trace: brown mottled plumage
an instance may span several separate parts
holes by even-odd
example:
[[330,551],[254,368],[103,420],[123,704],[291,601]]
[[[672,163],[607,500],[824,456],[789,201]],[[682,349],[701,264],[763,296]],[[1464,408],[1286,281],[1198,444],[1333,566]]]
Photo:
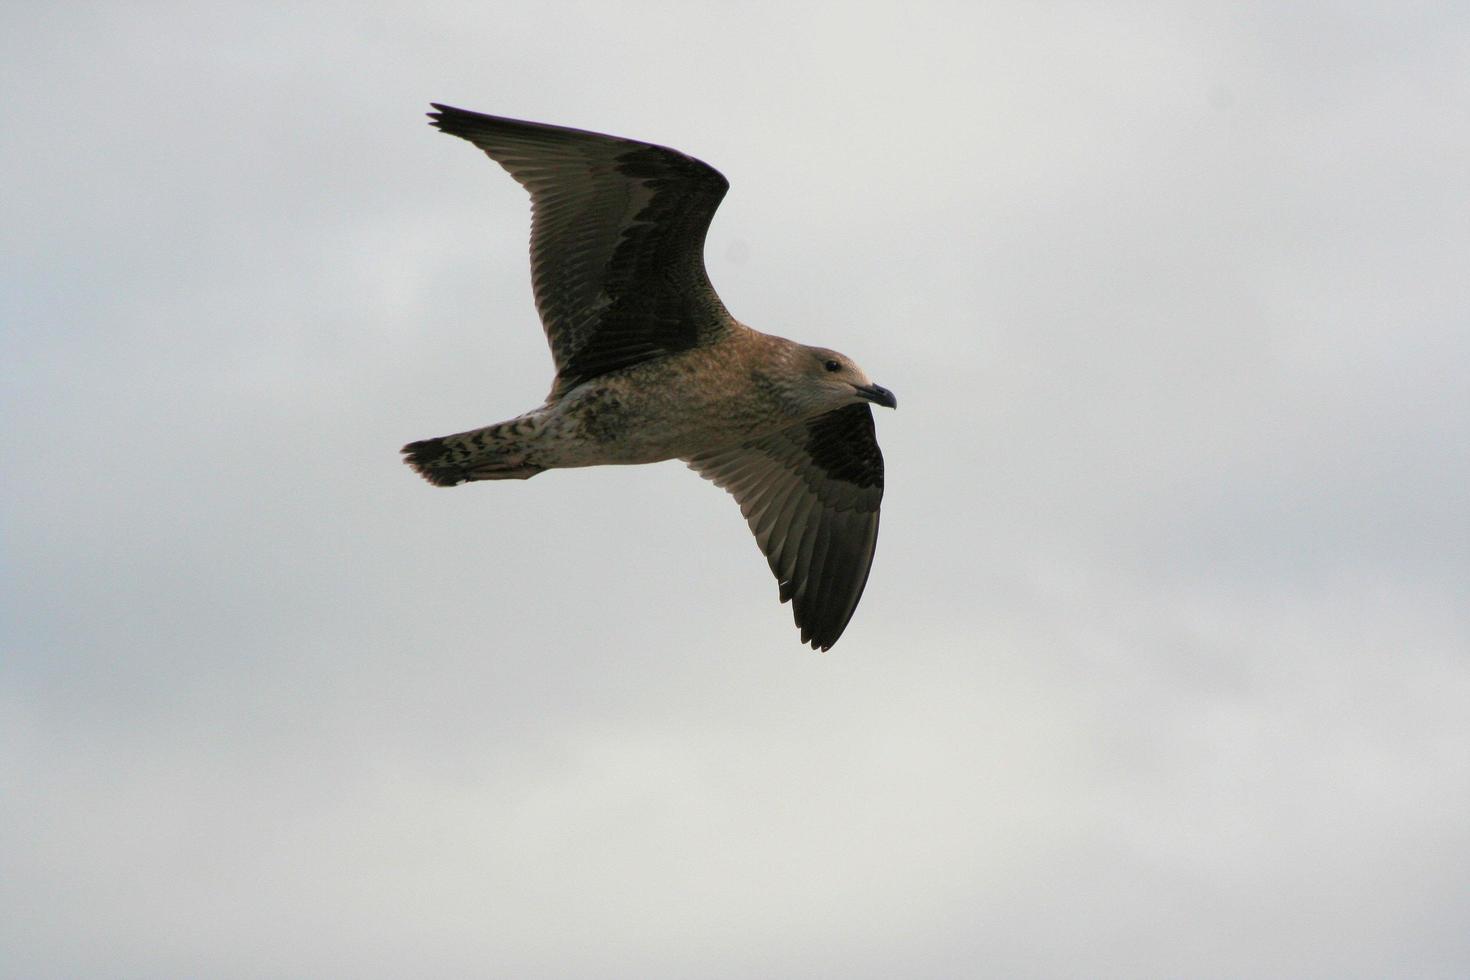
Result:
[[679,459],[734,495],[778,581],[781,601],[791,601],[803,641],[824,650],[837,641],[853,614],[867,579],[877,539],[884,470],[868,403],[894,407],[897,401],[844,355],[754,331],[730,317],[709,282],[702,259],[705,233],[729,183],[712,167],[665,147],[577,130],[480,114],[435,104],[434,126],[477,145],[530,191],[533,207],[531,262],[536,302],[556,364],[556,379],[544,404],[512,420],[404,446],[405,461],[436,486],[453,486],[467,481],[529,478],[546,469]]

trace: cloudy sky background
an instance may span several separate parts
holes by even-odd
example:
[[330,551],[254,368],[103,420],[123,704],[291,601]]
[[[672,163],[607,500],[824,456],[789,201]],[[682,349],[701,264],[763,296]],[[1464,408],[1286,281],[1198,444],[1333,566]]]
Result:
[[[5,461],[0,705],[0,974],[33,977],[1465,976],[1470,970],[1470,397],[1470,13],[1463,4],[707,4],[15,4],[0,9],[0,449]],[[524,193],[487,159],[424,124],[429,100],[666,142],[712,163],[733,181],[708,242],[710,274],[734,314],[758,328],[847,351],[901,399],[877,420],[890,474],[877,564],[850,631],[827,656],[804,649],[733,503],[675,462],[435,491],[397,462],[399,444],[516,415],[544,395],[551,368],[530,301]]]

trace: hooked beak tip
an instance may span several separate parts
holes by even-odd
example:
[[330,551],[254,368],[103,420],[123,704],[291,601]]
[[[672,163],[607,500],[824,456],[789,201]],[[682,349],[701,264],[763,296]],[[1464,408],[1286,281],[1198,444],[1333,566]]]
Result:
[[858,393],[864,398],[876,404],[886,407],[896,409],[897,403],[895,395],[887,389],[875,384],[857,387]]

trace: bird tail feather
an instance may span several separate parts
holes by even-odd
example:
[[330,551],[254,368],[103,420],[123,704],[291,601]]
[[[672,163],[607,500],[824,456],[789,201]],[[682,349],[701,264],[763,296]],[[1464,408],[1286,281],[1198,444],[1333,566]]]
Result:
[[453,486],[470,481],[509,479],[526,479],[546,469],[531,460],[527,440],[536,431],[535,421],[526,416],[470,431],[410,443],[403,447],[404,461],[425,479],[436,486]]

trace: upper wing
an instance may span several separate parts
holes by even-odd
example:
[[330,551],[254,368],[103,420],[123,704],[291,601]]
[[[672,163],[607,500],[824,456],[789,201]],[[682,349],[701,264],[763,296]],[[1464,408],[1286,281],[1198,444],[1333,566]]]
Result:
[[500,164],[532,194],[531,266],[536,301],[558,371],[555,392],[564,391],[593,377],[704,343],[726,328],[731,320],[709,282],[703,263],[703,246],[709,223],[729,183],[710,166],[669,148],[579,130],[490,116],[434,103],[433,124],[445,132],[469,140]]
[[737,502],[780,585],[781,602],[793,600],[794,617],[803,641],[825,651],[838,640],[855,610],[867,580],[876,545],[883,488],[883,461],[867,404],[843,408],[755,441],[688,460],[690,467],[730,492]]

